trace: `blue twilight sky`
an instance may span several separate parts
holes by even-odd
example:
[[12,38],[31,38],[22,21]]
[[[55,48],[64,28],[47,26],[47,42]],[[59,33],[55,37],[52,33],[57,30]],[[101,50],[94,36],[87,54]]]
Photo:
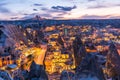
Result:
[[111,19],[120,18],[120,0],[0,0],[0,20],[11,20],[28,19],[34,17],[36,15],[38,15],[42,17],[42,18],[55,19]]

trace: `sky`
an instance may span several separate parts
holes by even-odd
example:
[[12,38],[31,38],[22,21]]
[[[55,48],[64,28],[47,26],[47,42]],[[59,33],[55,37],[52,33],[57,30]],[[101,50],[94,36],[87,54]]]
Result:
[[120,0],[0,0],[0,20],[14,20],[29,19],[35,17],[37,15],[38,15],[43,18],[52,19],[120,19]]

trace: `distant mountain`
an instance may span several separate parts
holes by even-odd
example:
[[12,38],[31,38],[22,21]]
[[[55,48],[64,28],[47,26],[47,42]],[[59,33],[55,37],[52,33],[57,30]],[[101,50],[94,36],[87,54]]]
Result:
[[43,18],[38,15],[36,15],[35,17],[28,19],[25,20],[46,20],[46,18]]
[[38,20],[40,24],[46,26],[56,25],[57,26],[58,25],[65,24],[65,25],[78,26],[90,25],[96,27],[102,28],[107,26],[110,25],[113,27],[120,28],[120,19],[98,19],[100,20],[96,19],[85,19],[71,20],[56,20],[46,19],[39,16],[36,16],[32,18],[29,18],[22,20],[9,21],[5,21],[4,19],[4,21],[0,21],[0,25],[2,23],[7,24],[5,23],[9,24],[7,23],[11,24],[15,24],[19,25],[17,24],[22,25],[30,23],[36,23],[37,22],[38,24]]

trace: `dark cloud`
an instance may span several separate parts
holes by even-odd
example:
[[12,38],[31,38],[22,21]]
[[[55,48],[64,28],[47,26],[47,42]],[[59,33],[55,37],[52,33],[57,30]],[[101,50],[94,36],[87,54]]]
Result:
[[40,9],[47,13],[52,14],[54,13],[62,15],[63,14],[69,14],[69,12],[68,11],[64,11],[52,9],[46,8],[45,7]]
[[43,4],[39,4],[38,3],[34,4],[34,6],[43,6]]
[[48,11],[50,9],[43,7],[42,6],[41,10],[46,11]]
[[37,9],[33,9],[33,11],[39,11]]
[[20,18],[18,17],[13,17],[9,19],[15,20]]
[[71,7],[59,6],[54,6],[50,8],[53,8],[51,9],[62,11],[70,11],[77,8],[76,6]]
[[67,12],[63,12],[56,15],[59,16],[64,16],[66,14],[70,15],[72,14]]
[[[21,19],[29,19],[35,17],[35,15],[38,15],[43,18],[54,19],[63,19],[64,17],[64,15],[70,15],[70,12],[68,11],[72,11],[71,10],[76,8],[76,6],[72,6],[74,7],[65,7],[60,10],[56,9],[51,8],[53,9],[45,7],[41,7],[41,10],[45,12],[46,13],[40,14],[42,13],[38,13],[26,14],[22,14],[25,16]],[[38,11],[39,10],[33,9],[34,11]],[[71,8],[69,9],[66,8]],[[56,15],[53,15],[54,14]],[[59,16],[59,17],[58,18],[58,16]]]
[[95,15],[86,15],[88,14],[81,16],[80,19],[106,19],[110,17],[110,15],[101,16]]
[[28,13],[24,13],[23,15],[30,15]]
[[[53,19],[56,19],[59,18],[57,19],[64,18],[64,15],[71,15],[69,11],[67,11],[63,10],[65,11],[61,10],[52,9],[50,8],[51,9],[43,7],[40,9],[47,13],[51,14],[55,14],[55,15],[50,17]],[[59,16],[59,17],[58,18],[58,16]]]
[[57,20],[65,18],[63,17],[52,17],[52,19],[57,19]]
[[52,17],[52,15],[48,13],[49,14],[40,14],[41,17]]
[[28,14],[25,13],[24,15],[26,16],[22,17],[22,19],[28,19],[32,18],[36,15],[38,15],[36,13]]

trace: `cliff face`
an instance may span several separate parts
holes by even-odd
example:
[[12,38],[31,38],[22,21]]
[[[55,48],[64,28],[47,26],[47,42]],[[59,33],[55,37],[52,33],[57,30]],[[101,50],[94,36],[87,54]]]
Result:
[[75,40],[73,42],[73,46],[75,59],[76,66],[78,66],[84,57],[85,57],[86,53],[85,47],[82,42],[79,36],[77,36]]
[[112,42],[109,47],[109,51],[107,55],[106,69],[107,67],[106,71],[109,77],[112,77],[120,75],[120,57],[117,51],[116,47]]
[[87,54],[87,56],[82,60],[81,64],[77,67],[76,72],[76,78],[83,79],[81,78],[85,78],[84,75],[85,77],[86,75],[86,80],[87,80],[87,78],[90,78],[91,80],[95,80],[93,79],[98,80],[105,80],[104,75],[102,71],[102,69],[99,64],[98,64],[96,60],[96,56],[91,54]]

